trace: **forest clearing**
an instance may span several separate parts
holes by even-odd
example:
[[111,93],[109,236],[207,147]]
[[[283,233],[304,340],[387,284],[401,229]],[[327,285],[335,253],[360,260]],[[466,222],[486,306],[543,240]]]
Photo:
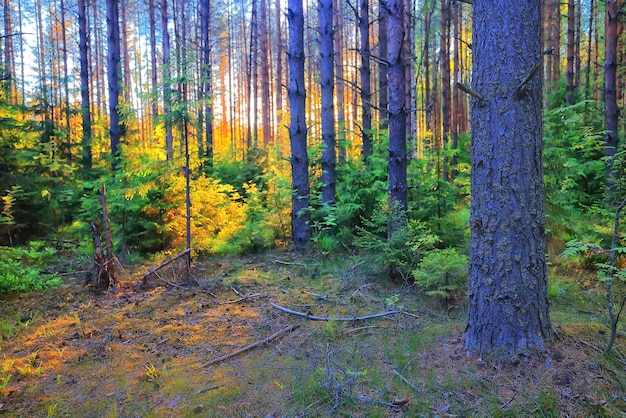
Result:
[[[588,273],[571,271],[557,280],[551,293],[553,321],[559,336],[546,352],[513,362],[506,355],[468,356],[461,338],[466,320],[463,305],[442,305],[429,299],[416,286],[398,286],[362,273],[366,258],[314,259],[281,252],[258,256],[212,260],[193,265],[201,286],[183,290],[152,276],[144,287],[138,273],[128,274],[119,289],[93,293],[72,277],[60,288],[2,298],[0,377],[1,381],[0,414],[6,416],[160,417],[192,417],[417,416],[623,416],[626,406],[626,346],[620,337],[615,358],[603,357],[602,350],[609,332],[598,323],[603,311],[602,290],[586,282]],[[396,310],[407,312],[363,321],[313,321],[275,309],[270,303],[326,318],[353,317]],[[262,340],[290,326],[298,327],[264,344],[213,364],[208,363]],[[175,279],[171,271],[162,275],[169,281]]]

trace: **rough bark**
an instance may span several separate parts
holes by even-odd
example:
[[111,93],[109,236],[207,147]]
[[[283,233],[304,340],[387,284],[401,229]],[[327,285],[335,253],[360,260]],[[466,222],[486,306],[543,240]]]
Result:
[[150,52],[151,83],[151,99],[152,103],[151,108],[152,117],[153,119],[153,124],[158,115],[158,90],[157,65],[156,34],[156,23],[155,0],[149,0],[148,3],[149,20]]
[[567,31],[567,56],[566,75],[567,79],[566,94],[566,104],[573,105],[575,101],[574,95],[575,91],[574,71],[575,57],[575,26],[576,24],[575,19],[576,13],[574,0],[568,0]]
[[335,120],[334,109],[334,53],[333,18],[333,0],[318,0],[318,12],[320,35],[320,43],[321,93],[322,107],[321,116],[323,149],[322,154],[322,172],[321,176],[322,184],[322,203],[328,205],[335,205],[335,192],[336,182],[335,178],[336,150]]
[[270,95],[270,64],[271,62],[269,37],[268,32],[268,21],[267,0],[260,0],[260,32],[261,54],[260,58],[261,62],[261,85],[262,115],[262,131],[264,148],[273,142],[271,131],[272,126],[270,112],[271,112]]
[[605,183],[607,192],[609,195],[607,200],[611,202],[615,189],[615,180],[618,175],[614,169],[614,161],[618,145],[618,134],[619,112],[617,101],[617,87],[618,49],[618,14],[620,7],[620,0],[608,0],[606,3],[606,14],[605,19],[606,23],[605,36],[605,60],[604,83],[605,119],[606,132],[605,137],[606,173]]
[[62,46],[63,64],[63,83],[64,105],[65,126],[66,144],[65,142],[66,152],[65,150],[67,164],[71,166],[72,160],[72,140],[71,125],[70,102],[69,76],[68,61],[67,34],[65,13],[66,13],[64,0],[60,0]]
[[289,24],[289,50],[288,54],[289,74],[289,80],[288,95],[290,107],[290,124],[289,131],[291,147],[292,185],[293,192],[292,199],[292,230],[295,249],[301,251],[306,250],[309,246],[311,237],[309,204],[310,194],[308,175],[307,130],[305,116],[306,94],[304,79],[305,56],[304,51],[304,27],[303,4],[302,0],[289,0],[287,16]]
[[120,159],[120,142],[123,132],[123,130],[118,109],[120,92],[121,76],[120,60],[121,58],[120,44],[118,0],[107,0],[106,4],[107,26],[107,43],[108,47],[107,62],[108,85],[109,99],[109,118],[110,148],[112,160],[112,171],[118,170]]
[[343,19],[340,8],[340,0],[334,0],[334,8],[337,12],[334,15],[334,23],[335,31],[334,35],[335,57],[335,70],[337,114],[338,130],[337,134],[338,154],[338,158],[340,163],[346,162],[347,156],[347,149],[349,146],[346,136],[345,101],[344,68],[344,34],[343,36],[344,26]]
[[472,89],[482,95],[483,101],[472,97],[471,180],[471,198],[468,323],[465,342],[468,350],[479,353],[496,351],[515,355],[543,349],[551,334],[548,304],[542,159],[542,80],[534,71],[542,59],[540,36],[540,0],[475,0],[473,7],[473,74]]
[[388,57],[388,42],[387,38],[388,34],[388,9],[385,0],[378,0],[378,6],[379,14],[378,19],[379,47],[378,53],[380,59],[378,65],[378,97],[379,119],[379,128],[385,131],[388,127],[389,118],[388,109],[389,101],[388,80],[388,65],[386,61]]
[[82,132],[82,159],[83,169],[86,173],[92,169],[92,155],[91,140],[92,136],[91,117],[91,107],[89,89],[89,63],[88,59],[89,45],[88,31],[86,11],[86,0],[78,0],[79,45],[80,55],[80,76]]
[[448,144],[451,128],[451,85],[450,81],[451,77],[450,64],[450,33],[451,21],[450,4],[449,0],[441,0],[441,20],[440,43],[441,81],[441,85],[442,127],[442,150],[444,154],[443,163],[443,177],[444,181],[450,180],[449,171],[449,164],[446,151],[447,151]]
[[404,56],[403,43],[405,34],[404,21],[404,0],[387,0],[388,11],[387,40],[388,56],[387,60],[389,64],[388,73],[389,101],[389,143],[388,166],[388,187],[389,195],[392,206],[403,211],[407,210],[407,164],[406,129],[407,111],[405,105],[405,74],[406,60]]
[[210,24],[211,0],[201,0],[200,6],[201,10],[200,16],[201,20],[201,34],[202,56],[202,98],[204,102],[204,107],[203,111],[204,119],[204,134],[205,136],[203,149],[204,153],[203,158],[206,158],[208,164],[212,166],[213,154],[213,110],[211,102],[212,96],[212,75],[211,56],[210,33]]
[[362,126],[362,149],[363,155],[366,161],[373,154],[372,131],[372,116],[371,93],[371,77],[370,54],[371,54],[369,40],[369,0],[360,0],[360,12],[358,18],[358,22],[360,34],[360,47],[361,65],[360,69],[361,79]]
[[163,112],[165,119],[165,144],[166,158],[169,162],[173,157],[173,142],[172,123],[170,118],[171,94],[172,96],[171,85],[170,50],[170,37],[168,27],[168,21],[169,21],[167,0],[161,0],[161,20],[162,42],[163,86]]

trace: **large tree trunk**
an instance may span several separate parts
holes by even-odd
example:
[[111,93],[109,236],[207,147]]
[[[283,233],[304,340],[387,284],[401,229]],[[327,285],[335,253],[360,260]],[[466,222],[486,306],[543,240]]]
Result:
[[322,155],[322,204],[333,205],[335,201],[335,168],[336,160],[334,102],[334,55],[333,22],[333,0],[319,0],[318,9],[320,36],[321,97],[322,103],[322,110],[321,115],[323,148]]
[[542,349],[545,341],[552,336],[548,306],[542,156],[542,82],[538,71],[542,58],[540,35],[540,0],[473,0],[473,74],[472,89],[484,99],[472,98],[471,179],[470,257],[469,266],[469,321],[466,333],[466,348],[479,353],[499,350],[514,355]]
[[370,48],[369,39],[369,0],[360,0],[360,13],[358,17],[358,22],[360,33],[360,45],[361,65],[360,69],[361,77],[361,92],[362,114],[362,149],[363,155],[366,161],[373,154],[372,131],[372,119],[371,86]]
[[288,56],[289,70],[289,82],[288,95],[290,107],[290,126],[289,131],[291,146],[292,185],[293,190],[292,203],[292,230],[295,249],[302,251],[308,248],[311,238],[309,205],[310,191],[308,176],[307,131],[305,115],[306,94],[304,80],[305,57],[304,52],[304,27],[303,4],[302,0],[289,0],[287,16],[289,24],[289,52]]
[[614,196],[616,179],[618,174],[614,169],[614,161],[618,145],[618,134],[619,112],[617,101],[617,89],[618,45],[618,22],[620,6],[620,0],[607,0],[606,5],[605,53],[604,91],[606,136],[605,136],[606,174],[605,182],[608,195],[608,201],[612,201]]
[[89,71],[88,52],[89,46],[88,31],[86,11],[86,0],[78,0],[79,45],[80,55],[81,103],[82,129],[82,154],[83,170],[87,172],[91,171],[92,165],[92,156],[91,139],[92,135],[91,122],[91,109],[89,89]]
[[60,0],[62,46],[63,62],[63,82],[65,129],[66,141],[65,145],[66,149],[66,161],[69,166],[72,162],[72,138],[71,127],[70,100],[68,59],[67,34],[65,14],[66,13],[64,0]]
[[393,208],[403,211],[407,210],[407,162],[406,129],[407,111],[405,105],[405,74],[406,60],[403,53],[403,43],[405,34],[404,21],[404,0],[387,0],[388,12],[388,30],[387,35],[388,61],[389,65],[388,72],[389,102],[389,144],[388,167],[388,189],[391,203]]
[[107,43],[108,47],[107,64],[109,95],[110,148],[112,160],[112,170],[114,171],[118,169],[120,158],[119,154],[120,150],[120,142],[123,131],[118,110],[120,91],[121,77],[120,44],[119,21],[118,0],[107,0],[106,4],[107,24]]

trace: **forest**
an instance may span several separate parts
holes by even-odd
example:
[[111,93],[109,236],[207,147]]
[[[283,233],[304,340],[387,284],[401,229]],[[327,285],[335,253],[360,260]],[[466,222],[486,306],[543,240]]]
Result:
[[622,225],[625,203],[626,8],[621,0],[0,0],[0,416],[156,417],[457,416],[626,416],[626,234]]

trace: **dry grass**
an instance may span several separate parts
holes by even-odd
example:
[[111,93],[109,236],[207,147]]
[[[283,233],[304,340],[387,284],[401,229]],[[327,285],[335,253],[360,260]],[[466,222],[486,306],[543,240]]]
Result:
[[[129,279],[121,288],[98,295],[76,284],[45,292],[3,297],[0,321],[0,416],[146,417],[369,416],[626,416],[626,375],[624,338],[617,340],[617,357],[611,360],[601,356],[601,349],[607,337],[605,328],[597,323],[602,305],[573,307],[571,293],[553,303],[559,336],[544,354],[513,363],[509,359],[468,357],[462,345],[463,311],[437,309],[413,288],[400,288],[358,275],[349,259],[332,263],[299,258],[289,253],[252,258],[214,261],[195,266],[193,271],[203,287],[189,290],[168,286],[154,277],[146,288]],[[311,321],[273,309],[269,302],[321,316],[353,316],[384,312],[391,303],[412,313],[381,318],[361,323]],[[209,367],[201,365],[260,340],[289,325],[301,322],[301,327],[264,345]]]

